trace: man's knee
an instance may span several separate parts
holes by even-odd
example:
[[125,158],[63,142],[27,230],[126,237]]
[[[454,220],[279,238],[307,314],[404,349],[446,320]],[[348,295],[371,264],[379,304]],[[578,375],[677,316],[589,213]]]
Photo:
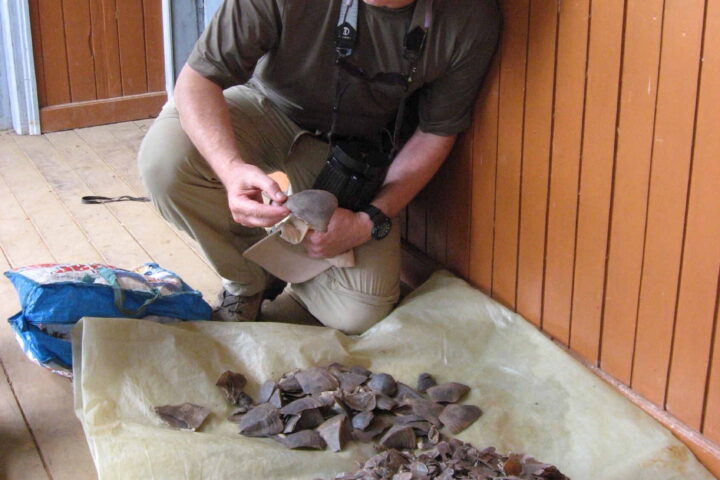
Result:
[[158,199],[171,197],[177,186],[182,166],[186,163],[189,156],[195,154],[195,148],[183,130],[178,119],[172,118],[159,118],[151,127],[142,142],[138,155],[138,168],[143,183],[147,191],[154,199]]
[[299,300],[316,319],[326,326],[337,329],[347,334],[356,335],[364,332],[386,317],[393,309],[399,297],[399,293],[382,296],[355,292],[340,291],[315,284],[311,287],[302,284],[293,286],[293,297]]
[[373,305],[363,303],[361,304],[347,305],[343,311],[333,312],[324,312],[324,318],[317,318],[325,325],[332,326],[347,334],[354,335],[358,335],[363,333],[385,318],[393,309],[394,303],[381,302]]

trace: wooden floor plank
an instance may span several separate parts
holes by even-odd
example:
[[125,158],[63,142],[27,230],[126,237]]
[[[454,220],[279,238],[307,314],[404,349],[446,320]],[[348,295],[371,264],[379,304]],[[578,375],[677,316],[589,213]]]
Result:
[[[220,287],[220,278],[167,224],[154,213],[151,206],[145,203],[129,202],[108,204],[108,208],[126,227],[160,265],[177,273],[188,283],[205,294],[205,298],[211,298]],[[116,177],[114,173],[74,131],[47,134],[48,139],[64,154],[66,164],[71,160],[76,172],[94,194],[113,197],[122,195],[127,193],[128,186]]]
[[[38,448],[26,423],[3,368],[0,372],[0,432],[2,432],[2,448],[0,448],[0,477],[8,479],[50,479],[43,465]],[[5,259],[0,259],[0,268],[8,269],[3,263]]]
[[[132,128],[125,126],[120,130],[114,125],[112,130],[109,125],[75,130],[76,132],[115,173],[119,178],[123,180],[136,195],[141,196],[148,195],[139,175],[137,164],[137,148],[133,145],[138,145],[137,137]],[[174,227],[170,226],[190,248],[204,260],[206,260],[198,244],[190,236]],[[159,213],[153,209],[155,214],[159,217]],[[124,136],[127,141],[121,140]]]
[[51,252],[60,263],[93,263],[102,261],[101,256],[89,242],[72,217],[62,206],[43,177],[28,160],[9,135],[0,135],[0,172],[11,191],[33,223]]
[[62,161],[62,156],[45,137],[22,136],[14,139],[51,186],[59,200],[71,214],[84,231],[88,239],[99,253],[105,263],[124,268],[133,268],[151,260],[150,256],[105,205],[87,205],[80,202],[81,197],[94,194],[67,164]]
[[[50,478],[44,466],[39,449],[26,421],[7,375],[5,364],[8,360],[3,353],[8,349],[13,348],[19,350],[10,333],[8,336],[9,326],[4,322],[0,322],[0,367],[0,431],[2,435],[2,448],[0,448],[0,477],[10,480],[29,478],[36,479],[46,479]],[[0,313],[4,318],[13,314],[20,308],[8,281],[2,280],[0,284],[0,301],[2,305]],[[6,256],[3,251],[0,257],[0,271],[6,271],[11,268]]]
[[[93,127],[76,130],[77,135],[85,141],[95,152],[98,156],[110,166],[122,180],[130,186],[136,195],[146,195],[146,191],[141,181],[137,172],[136,155],[137,150],[133,149],[133,143],[128,143],[118,139],[109,128],[105,127]],[[139,131],[133,124],[132,128]]]
[[12,267],[16,267],[36,263],[50,263],[54,261],[30,219],[22,209],[8,187],[4,180],[0,176],[0,204],[4,205],[0,210],[0,225],[4,226],[0,230],[0,244]]
[[108,131],[120,141],[136,152],[138,151],[141,143],[146,133],[138,127],[134,122],[124,122],[108,125],[106,126]]
[[[83,480],[96,478],[94,467],[80,424],[74,413],[72,386],[68,380],[41,368],[27,359],[18,345],[7,322],[0,322],[0,356],[6,373],[11,382],[20,407],[24,413],[53,480]],[[0,201],[4,205],[0,212],[0,243],[12,266],[56,261],[10,192],[4,180],[0,179]],[[2,280],[0,284],[0,316],[6,318],[19,310],[17,299],[9,282]],[[36,478],[21,473],[16,479]],[[2,265],[4,271],[10,265]]]

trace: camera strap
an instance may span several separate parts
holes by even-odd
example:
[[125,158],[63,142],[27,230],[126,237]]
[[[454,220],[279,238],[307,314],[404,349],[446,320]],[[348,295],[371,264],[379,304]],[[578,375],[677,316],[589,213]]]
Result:
[[[336,54],[336,85],[335,98],[332,113],[333,118],[329,135],[331,144],[335,131],[339,108],[345,89],[341,87],[340,76],[341,69],[352,75],[369,82],[377,82],[402,86],[407,92],[417,69],[417,65],[426,41],[427,33],[432,23],[433,17],[433,0],[416,0],[410,27],[404,38],[403,45],[403,56],[408,62],[407,72],[403,73],[379,73],[370,78],[361,68],[354,66],[345,60],[353,54],[357,42],[358,29],[359,3],[363,0],[342,0],[335,34]],[[393,149],[390,157],[395,155],[400,147],[400,130],[404,117],[408,94],[405,94],[400,104],[396,117],[393,135]]]

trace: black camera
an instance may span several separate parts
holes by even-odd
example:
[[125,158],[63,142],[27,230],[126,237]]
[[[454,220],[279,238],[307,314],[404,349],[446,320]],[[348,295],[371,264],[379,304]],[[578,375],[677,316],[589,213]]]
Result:
[[368,205],[382,185],[389,166],[392,160],[391,154],[384,152],[372,143],[360,140],[348,140],[332,142],[330,154],[323,169],[317,178],[313,188],[325,190],[334,194],[338,199],[339,206],[354,211],[358,211]]

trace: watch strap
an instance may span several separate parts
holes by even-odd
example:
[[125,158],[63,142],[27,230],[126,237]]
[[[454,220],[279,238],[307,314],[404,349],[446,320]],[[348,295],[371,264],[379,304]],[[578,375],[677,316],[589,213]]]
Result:
[[391,220],[378,208],[373,205],[368,205],[362,209],[370,218],[373,224],[373,228],[371,232],[372,239],[379,240],[385,237],[389,233],[391,226]]

